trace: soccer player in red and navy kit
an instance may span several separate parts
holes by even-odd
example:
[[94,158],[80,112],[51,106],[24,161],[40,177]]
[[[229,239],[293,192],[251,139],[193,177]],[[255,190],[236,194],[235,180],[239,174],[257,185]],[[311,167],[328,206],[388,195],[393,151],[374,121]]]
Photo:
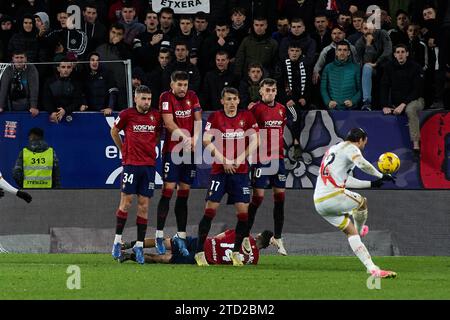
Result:
[[[201,131],[201,109],[198,97],[193,91],[188,90],[189,76],[187,72],[181,71],[174,71],[171,76],[171,90],[161,94],[159,102],[159,106],[166,132],[163,150],[163,183],[162,193],[157,210],[157,229],[156,234],[157,250],[159,254],[164,254],[165,250],[163,239],[164,239],[163,231],[169,208],[170,200],[175,189],[178,184],[177,197],[175,204],[175,213],[177,224],[177,235],[182,239],[186,239],[186,229],[188,212],[188,208],[187,204],[190,188],[194,180],[196,173],[193,150],[195,150],[196,143],[195,124],[198,123],[198,131]],[[183,250],[187,256],[187,250]]]
[[[121,197],[119,207],[116,213],[116,232],[112,252],[113,259],[120,259],[121,251],[122,234],[133,199],[133,195],[137,195],[137,241],[133,249],[138,263],[144,264],[143,245],[147,228],[149,200],[153,195],[155,178],[156,148],[158,142],[162,124],[161,117],[158,111],[150,109],[152,96],[149,88],[145,86],[139,86],[135,91],[135,95],[134,99],[136,107],[123,110],[116,119],[114,125],[111,129],[111,135],[114,142],[118,148],[122,153],[122,162],[123,168],[121,186]],[[120,137],[119,133],[122,129],[124,133],[124,142]]]
[[238,110],[239,101],[239,92],[234,88],[226,87],[222,90],[221,99],[223,110],[212,113],[209,117],[205,127],[203,142],[206,150],[210,151],[214,158],[210,175],[211,186],[207,192],[205,212],[203,217],[199,224],[198,234],[197,253],[194,258],[199,266],[208,266],[204,250],[204,243],[211,227],[211,222],[215,215],[224,194],[228,193],[228,204],[234,204],[237,214],[238,221],[235,230],[236,235],[231,257],[234,266],[243,266],[239,252],[244,237],[248,232],[248,204],[250,200],[250,183],[248,173],[250,169],[246,159],[257,149],[258,141],[258,126],[251,112]]
[[[260,89],[261,101],[252,106],[251,110],[258,124],[260,141],[257,164],[253,168],[252,180],[253,192],[251,202],[249,206],[248,223],[250,232],[258,208],[262,203],[264,196],[264,190],[268,185],[273,188],[274,207],[273,211],[274,225],[274,237],[271,242],[277,246],[279,254],[287,255],[281,236],[284,222],[284,209],[285,193],[286,173],[284,163],[283,136],[287,118],[285,106],[275,101],[277,93],[277,84],[275,79],[266,78],[260,82]],[[248,246],[246,238],[243,246]]]
[[[229,229],[213,237],[208,237],[205,242],[204,246],[205,258],[209,264],[232,264],[231,255],[235,240],[235,231]],[[178,244],[180,239],[176,237],[164,239],[166,249],[171,251],[161,255],[157,255],[150,253],[145,253],[145,263],[152,263],[181,264],[196,264],[194,256],[196,252],[197,238],[187,236],[187,247],[190,255],[186,257],[181,254]],[[273,234],[271,231],[266,230],[253,237],[249,235],[250,250],[248,251],[241,247],[240,253],[242,258],[243,264],[258,264],[260,250],[268,247]],[[128,260],[136,261],[135,254],[124,251],[133,247],[135,241],[123,244],[122,247],[123,252],[121,256],[120,262],[124,262]],[[151,248],[155,247],[156,240],[151,238],[146,238],[144,242],[144,248]]]

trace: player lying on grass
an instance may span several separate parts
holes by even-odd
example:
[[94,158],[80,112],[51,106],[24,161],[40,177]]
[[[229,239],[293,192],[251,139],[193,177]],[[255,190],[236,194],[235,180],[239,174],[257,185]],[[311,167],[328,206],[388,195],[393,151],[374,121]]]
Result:
[[[184,256],[181,251],[180,243],[182,240],[176,235],[172,238],[164,238],[165,246],[168,251],[163,255],[145,253],[145,263],[189,264],[196,264],[194,257],[196,250],[197,238],[193,237],[187,237],[187,248],[189,252],[189,256]],[[235,230],[227,230],[215,236],[206,238],[204,245],[205,258],[209,264],[232,264],[231,255],[234,247],[235,237]],[[271,231],[266,230],[254,237],[249,236],[251,251],[246,251],[242,245],[240,252],[242,256],[242,260],[244,264],[257,264],[259,259],[259,250],[268,247],[273,234]],[[136,258],[134,253],[129,253],[122,251],[120,262],[131,260],[135,261]],[[155,239],[151,238],[146,238],[144,242],[144,248],[155,248]],[[132,248],[135,241],[122,244],[122,249],[125,250]]]
[[1,171],[0,173],[0,198],[4,196],[4,191],[8,191],[7,192],[17,196],[18,197],[29,203],[32,201],[32,196],[26,192],[24,191],[19,190],[10,185],[5,179],[4,180]]
[[[396,180],[390,175],[382,174],[363,157],[361,152],[366,146],[368,139],[366,132],[360,128],[354,128],[349,133],[344,141],[328,149],[324,155],[319,172],[319,176],[316,183],[314,194],[314,201],[316,210],[323,218],[346,234],[350,247],[366,268],[368,273],[375,277],[386,278],[396,278],[396,273],[392,271],[381,270],[373,262],[368,250],[362,242],[360,237],[364,237],[368,232],[368,228],[365,224],[368,214],[367,199],[359,194],[348,190],[347,188],[368,188],[373,187],[378,188],[386,182]],[[359,180],[350,175],[355,166],[370,175],[376,176],[379,180],[371,181]],[[353,216],[354,224],[350,220],[349,216]]]

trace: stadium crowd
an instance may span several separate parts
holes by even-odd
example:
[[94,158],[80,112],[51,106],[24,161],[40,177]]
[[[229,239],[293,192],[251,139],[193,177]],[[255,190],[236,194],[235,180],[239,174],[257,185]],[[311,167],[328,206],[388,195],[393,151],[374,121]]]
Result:
[[[188,71],[190,89],[197,92],[204,111],[221,109],[220,93],[225,86],[238,87],[241,97],[241,108],[247,108],[259,100],[259,81],[267,76],[278,80],[278,101],[286,105],[291,113],[317,109],[356,110],[382,110],[386,114],[406,114],[413,123],[418,111],[425,109],[449,109],[449,80],[450,6],[448,1],[374,0],[272,0],[260,1],[228,0],[210,0],[210,13],[198,12],[192,15],[175,15],[171,8],[164,8],[157,13],[152,10],[151,1],[33,0],[13,0],[0,3],[0,63],[12,63],[3,72],[0,85],[0,111],[30,111],[34,117],[40,110],[49,112],[51,121],[58,122],[73,111],[100,111],[107,115],[128,107],[126,97],[126,75],[123,63],[101,62],[131,59],[133,89],[142,84],[150,86],[154,98],[169,88],[171,72],[178,70]],[[75,7],[79,7],[80,19],[72,19],[68,13]],[[158,99],[153,98],[152,107],[158,107]],[[399,60],[396,50],[405,56]],[[57,64],[40,64],[50,61]]]

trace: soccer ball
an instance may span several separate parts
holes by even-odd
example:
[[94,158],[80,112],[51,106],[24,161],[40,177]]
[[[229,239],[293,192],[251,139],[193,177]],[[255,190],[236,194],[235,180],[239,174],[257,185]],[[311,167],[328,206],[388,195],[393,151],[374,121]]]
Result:
[[400,165],[400,160],[397,155],[391,152],[388,152],[381,154],[378,160],[378,167],[383,174],[392,174],[396,172],[399,169]]

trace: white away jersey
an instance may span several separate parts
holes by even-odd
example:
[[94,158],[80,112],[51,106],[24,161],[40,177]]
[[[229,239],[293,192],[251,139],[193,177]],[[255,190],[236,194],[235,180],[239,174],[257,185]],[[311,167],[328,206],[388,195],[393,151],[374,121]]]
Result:
[[[347,180],[354,167],[357,166],[366,173],[382,178],[382,174],[378,171],[366,160],[364,158],[359,148],[347,140],[329,148],[323,157],[317,180],[314,194],[314,198],[319,198],[343,188],[345,188]],[[353,178],[353,181],[360,181]],[[370,186],[370,182],[368,182],[368,186]]]

